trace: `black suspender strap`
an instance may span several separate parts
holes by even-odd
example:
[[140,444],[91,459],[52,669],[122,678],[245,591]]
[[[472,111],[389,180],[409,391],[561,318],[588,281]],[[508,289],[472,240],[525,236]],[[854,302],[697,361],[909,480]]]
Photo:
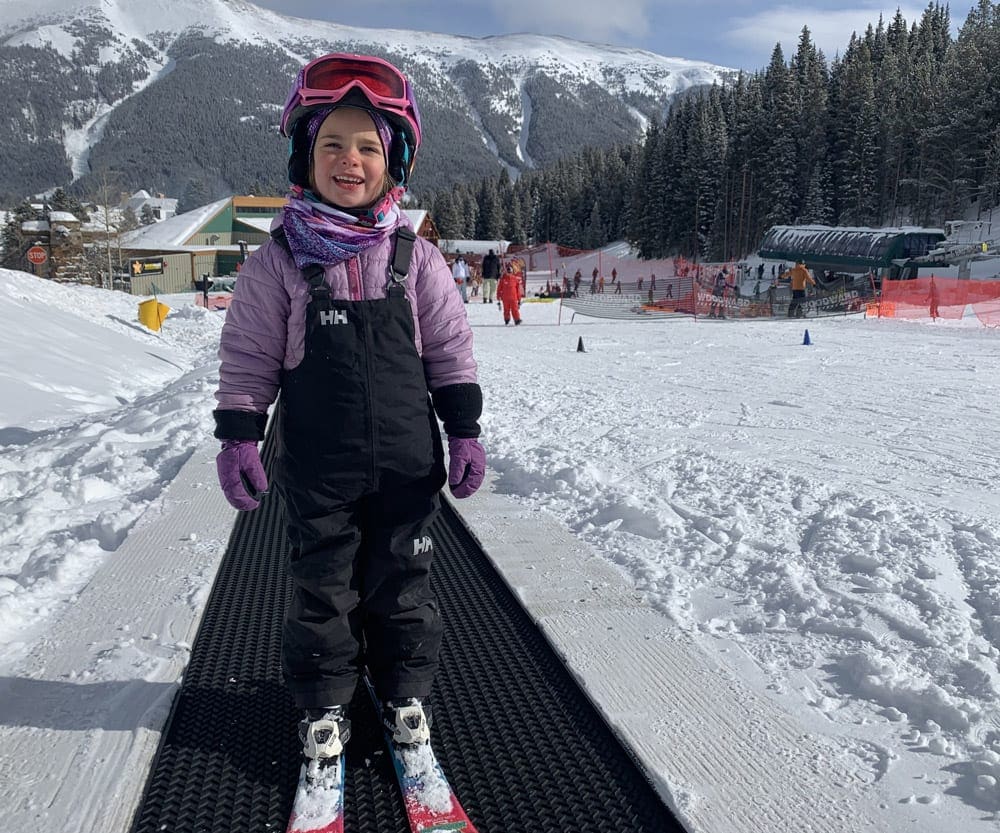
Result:
[[393,259],[391,265],[392,278],[394,282],[399,283],[405,279],[408,273],[413,248],[416,238],[414,231],[404,226],[396,228]]

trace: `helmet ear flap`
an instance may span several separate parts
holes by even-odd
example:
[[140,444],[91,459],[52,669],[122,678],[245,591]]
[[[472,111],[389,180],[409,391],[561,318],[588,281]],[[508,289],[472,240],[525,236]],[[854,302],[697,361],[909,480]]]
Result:
[[308,188],[310,184],[309,180],[310,164],[310,151],[308,133],[309,117],[303,116],[296,121],[292,128],[289,141],[289,152],[287,164],[289,184]]
[[387,159],[387,170],[390,177],[399,185],[406,186],[412,161],[412,148],[407,140],[406,135],[402,130],[395,130],[393,138]]

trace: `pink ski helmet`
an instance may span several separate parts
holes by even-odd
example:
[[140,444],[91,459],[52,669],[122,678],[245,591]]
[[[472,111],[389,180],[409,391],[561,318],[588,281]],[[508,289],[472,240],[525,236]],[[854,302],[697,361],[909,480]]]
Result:
[[342,103],[376,111],[385,117],[393,128],[392,144],[386,148],[389,175],[397,184],[405,186],[412,172],[415,156],[421,141],[421,122],[412,87],[406,77],[394,66],[381,58],[344,53],[333,53],[316,58],[304,66],[297,75],[285,104],[280,125],[281,134],[290,139],[288,167],[289,181],[293,184],[308,185],[310,147],[306,135],[307,119],[301,118],[320,107]]

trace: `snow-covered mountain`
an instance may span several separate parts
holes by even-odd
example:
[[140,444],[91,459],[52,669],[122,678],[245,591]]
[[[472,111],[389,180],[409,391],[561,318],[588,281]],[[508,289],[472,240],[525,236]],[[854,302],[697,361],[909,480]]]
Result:
[[82,190],[93,189],[106,170],[125,187],[147,187],[196,200],[253,188],[281,189],[284,146],[277,134],[277,117],[294,69],[316,55],[335,50],[379,53],[409,73],[419,96],[426,137],[413,187],[429,190],[466,179],[539,167],[586,145],[608,145],[637,138],[651,118],[660,118],[676,95],[693,87],[729,81],[736,71],[705,63],[661,56],[649,52],[534,35],[470,38],[402,30],[356,28],[280,15],[242,0],[38,0],[30,4],[0,0],[0,136],[14,163],[0,169],[0,198],[8,200],[76,180]]

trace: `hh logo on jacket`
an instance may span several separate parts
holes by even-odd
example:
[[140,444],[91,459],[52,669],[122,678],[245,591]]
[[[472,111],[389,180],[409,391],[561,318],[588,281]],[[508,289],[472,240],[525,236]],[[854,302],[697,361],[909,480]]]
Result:
[[326,325],[348,324],[346,310],[322,310],[320,313],[320,325]]
[[425,535],[422,539],[413,539],[413,551],[412,555],[416,556],[433,550],[433,542],[431,538]]

